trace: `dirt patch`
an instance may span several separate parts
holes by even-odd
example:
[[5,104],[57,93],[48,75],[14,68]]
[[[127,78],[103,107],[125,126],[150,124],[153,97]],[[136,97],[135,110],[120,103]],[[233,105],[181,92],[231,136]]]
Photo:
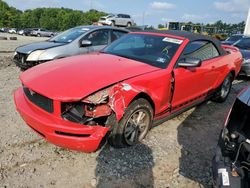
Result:
[[141,144],[134,147],[122,149],[113,149],[107,145],[95,153],[88,154],[71,151],[63,149],[46,142],[34,133],[23,121],[15,109],[12,92],[21,85],[18,79],[20,71],[12,62],[11,57],[5,56],[0,56],[0,86],[1,90],[0,101],[0,125],[1,129],[0,140],[0,181],[1,187],[94,187],[184,187],[196,188],[201,187],[212,187],[211,174],[210,170],[212,157],[214,154],[218,137],[226,115],[234,100],[237,93],[244,87],[250,83],[249,81],[239,79],[235,81],[230,95],[227,101],[223,104],[219,104],[208,101],[155,128],[152,129],[146,139]]

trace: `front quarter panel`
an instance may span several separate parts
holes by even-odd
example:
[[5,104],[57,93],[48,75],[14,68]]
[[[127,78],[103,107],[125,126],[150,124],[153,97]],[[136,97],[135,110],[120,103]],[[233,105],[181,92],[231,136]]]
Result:
[[165,109],[169,107],[170,92],[170,88],[171,74],[165,69],[153,72],[121,82],[114,86],[112,91],[110,95],[110,105],[113,110],[116,114],[117,119],[118,121],[121,119],[130,103],[140,94],[145,94],[151,98],[153,102],[154,113],[156,114],[161,112],[165,110]]
[[79,52],[75,46],[74,43],[69,43],[71,44],[67,44],[62,46],[51,48],[46,50],[46,52],[42,54],[39,58],[41,59],[39,60],[50,60],[57,59],[70,56],[75,55],[77,55]]

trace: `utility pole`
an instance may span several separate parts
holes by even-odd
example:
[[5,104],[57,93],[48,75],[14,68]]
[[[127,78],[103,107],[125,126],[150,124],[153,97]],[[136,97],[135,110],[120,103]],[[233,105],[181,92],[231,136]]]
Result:
[[249,9],[248,14],[246,22],[245,27],[244,35],[250,35],[250,6]]

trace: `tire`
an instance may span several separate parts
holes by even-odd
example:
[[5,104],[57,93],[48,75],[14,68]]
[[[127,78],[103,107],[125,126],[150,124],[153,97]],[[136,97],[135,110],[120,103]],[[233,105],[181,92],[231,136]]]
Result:
[[9,37],[10,40],[17,40],[17,37]]
[[115,21],[112,21],[111,24],[112,27],[116,26],[115,25]]
[[0,40],[9,40],[7,39],[9,38],[5,37],[0,36]]
[[153,111],[152,107],[148,101],[142,98],[141,98],[134,101],[130,104],[126,110],[124,115],[120,122],[115,124],[109,136],[108,140],[111,146],[118,148],[121,148],[134,145],[141,141],[146,135],[148,132],[152,124],[153,115]]
[[224,102],[227,98],[231,90],[232,85],[233,77],[231,73],[229,73],[226,77],[223,82],[215,93],[213,99],[212,97],[212,101],[220,103]]
[[37,37],[41,37],[41,34],[37,34]]
[[128,22],[127,25],[127,27],[131,27],[132,26],[131,22]]

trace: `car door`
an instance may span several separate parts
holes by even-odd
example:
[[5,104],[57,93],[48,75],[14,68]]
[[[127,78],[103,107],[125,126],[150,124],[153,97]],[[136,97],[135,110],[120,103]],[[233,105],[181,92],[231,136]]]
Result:
[[124,26],[128,25],[127,24],[127,16],[126,15],[122,15],[121,21],[121,25]]
[[88,34],[79,41],[86,40],[91,42],[91,45],[87,47],[80,47],[80,53],[88,53],[102,50],[105,47],[110,43],[110,29],[98,29],[100,30],[96,30]]
[[40,29],[39,32],[40,35],[44,37],[45,35],[46,37],[45,30],[44,29]]
[[118,14],[115,20],[115,24],[117,25],[121,25],[119,26],[123,25],[123,21],[122,14]]
[[173,71],[174,75],[174,90],[172,102],[172,108],[177,110],[182,107],[190,104],[196,101],[204,99],[208,93],[212,88],[215,81],[218,76],[219,72],[214,68],[217,66],[214,66],[216,57],[219,57],[219,52],[211,42],[207,41],[195,41],[188,44],[184,50],[179,60],[179,62],[187,57],[190,57],[199,59],[202,61],[201,66],[197,67],[182,67],[178,66],[178,61]]

